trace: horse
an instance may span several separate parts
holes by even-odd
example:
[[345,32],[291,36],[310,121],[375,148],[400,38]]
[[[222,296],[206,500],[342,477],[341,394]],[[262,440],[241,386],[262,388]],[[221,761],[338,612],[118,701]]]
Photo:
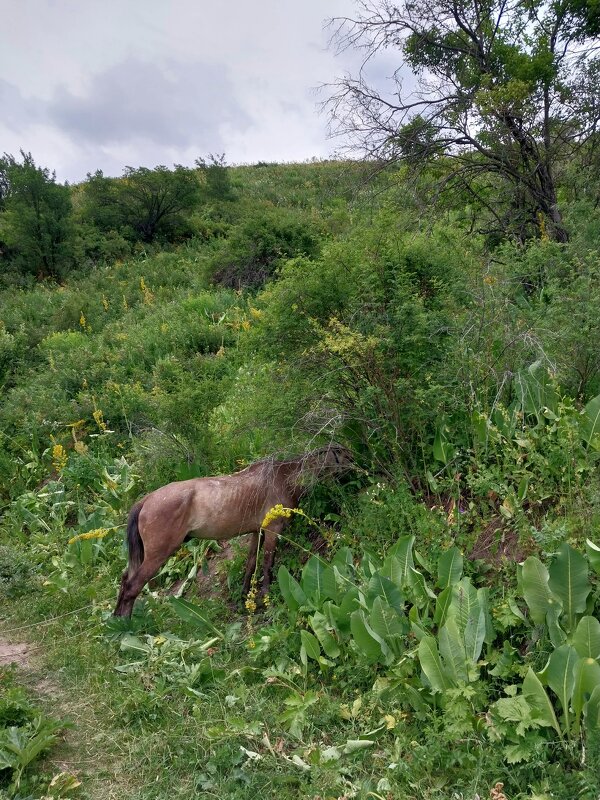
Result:
[[147,582],[153,578],[170,556],[174,554],[185,540],[191,538],[228,540],[247,533],[253,533],[246,565],[243,587],[244,593],[248,592],[256,567],[260,536],[264,532],[263,577],[260,594],[267,595],[270,585],[277,538],[291,520],[285,516],[269,521],[263,531],[262,524],[268,512],[276,505],[293,508],[312,485],[324,478],[339,475],[355,467],[350,451],[339,444],[331,444],[296,457],[282,460],[270,457],[257,461],[241,471],[228,475],[198,478],[170,483],[146,495],[131,508],[127,523],[128,566],[123,575],[114,615],[130,617],[136,599]]

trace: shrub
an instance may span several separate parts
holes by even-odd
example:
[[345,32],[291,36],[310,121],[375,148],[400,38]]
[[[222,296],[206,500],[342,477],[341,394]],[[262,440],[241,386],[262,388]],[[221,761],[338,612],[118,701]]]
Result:
[[252,213],[241,223],[233,228],[228,238],[213,259],[212,266],[214,281],[224,286],[235,288],[258,288],[273,276],[279,263],[285,259],[301,255],[315,258],[320,248],[320,236],[316,226],[303,216],[266,206]]
[[0,597],[8,598],[16,596],[27,590],[32,577],[33,571],[30,565],[30,562],[25,553],[10,545],[0,545]]

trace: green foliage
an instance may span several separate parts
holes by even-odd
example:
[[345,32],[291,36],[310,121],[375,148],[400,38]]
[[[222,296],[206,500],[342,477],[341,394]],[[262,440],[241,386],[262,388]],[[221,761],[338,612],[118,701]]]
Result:
[[234,227],[229,236],[214,256],[211,265],[213,280],[220,285],[235,288],[258,288],[274,275],[278,266],[286,259],[302,255],[312,258],[318,254],[320,247],[320,238],[318,228],[310,219],[265,205],[249,213],[241,224]]
[[27,555],[22,551],[13,546],[6,544],[0,544],[0,596],[6,599],[21,594],[27,590],[33,578],[33,572]]
[[209,199],[216,201],[231,201],[235,199],[235,194],[231,183],[230,172],[225,161],[225,153],[221,154],[209,154],[208,159],[200,158],[195,162],[203,174],[206,182],[206,192]]
[[27,777],[23,774],[29,770],[30,766],[56,743],[58,732],[65,728],[65,723],[48,717],[41,713],[29,699],[24,691],[14,684],[14,679],[8,674],[1,677],[5,685],[0,702],[0,787],[7,787],[9,799],[23,797],[18,791],[26,787]]
[[117,231],[126,238],[133,238],[149,244],[159,237],[171,242],[186,232],[183,214],[194,207],[199,197],[200,188],[195,172],[177,164],[172,171],[164,166],[158,166],[153,169],[142,167],[137,168],[127,167],[120,179],[105,178],[101,170],[89,176],[84,188],[84,218],[90,220],[102,231],[108,233]]
[[[74,745],[88,768],[89,795],[114,793],[113,763],[127,779],[121,793],[138,800],[205,793],[237,798],[276,790],[279,796],[488,796],[496,782],[504,781],[506,796],[552,793],[572,797],[594,782],[593,768],[580,760],[594,751],[600,694],[596,687],[598,651],[600,486],[598,482],[594,220],[567,246],[545,241],[490,250],[468,227],[479,212],[471,202],[426,209],[421,191],[401,172],[384,171],[370,188],[358,190],[367,165],[329,163],[226,168],[231,197],[208,197],[208,169],[196,176],[201,199],[149,248],[131,244],[139,236],[99,202],[113,184],[98,181],[98,219],[86,218],[86,186],[72,188],[80,268],[61,284],[14,282],[0,292],[0,441],[0,560],[5,556],[6,629],[26,626],[78,709]],[[193,596],[210,544],[186,544],[161,570],[129,621],[109,618],[125,562],[121,531],[133,500],[168,482],[234,471],[265,455],[295,453],[332,439],[351,446],[359,466],[355,473],[303,500],[304,510],[325,521],[321,537],[297,519],[278,549],[279,577],[266,611],[240,620],[239,598],[245,543],[234,544],[235,559],[218,564],[232,595],[227,601]],[[260,252],[269,282],[257,293],[209,287],[215,268],[250,263]],[[35,765],[27,768],[21,793],[61,796]],[[30,725],[34,719],[13,692],[4,708],[7,727]],[[197,237],[158,253],[158,240],[180,235],[188,225]],[[448,168],[434,158],[430,178]]]
[[74,259],[74,230],[71,217],[72,207],[69,186],[57,184],[55,175],[50,173],[49,169],[36,166],[31,154],[21,151],[22,164],[9,154],[0,160],[0,171],[4,176],[6,187],[0,210],[0,242],[4,242],[8,249],[9,263],[20,272],[31,273],[43,278],[60,278],[72,267]]

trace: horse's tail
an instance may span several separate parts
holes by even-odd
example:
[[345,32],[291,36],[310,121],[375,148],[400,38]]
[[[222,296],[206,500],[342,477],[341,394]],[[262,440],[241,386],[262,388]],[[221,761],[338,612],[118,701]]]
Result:
[[128,573],[130,577],[137,571],[144,559],[144,545],[138,529],[138,519],[143,503],[139,502],[132,507],[128,518],[127,529],[128,557]]

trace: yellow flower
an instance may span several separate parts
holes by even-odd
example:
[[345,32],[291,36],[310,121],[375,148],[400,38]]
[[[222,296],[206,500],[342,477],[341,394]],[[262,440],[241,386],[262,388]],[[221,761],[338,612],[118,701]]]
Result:
[[52,462],[55,469],[59,472],[63,470],[66,465],[68,461],[68,456],[62,444],[54,444],[52,451]]
[[154,295],[150,289],[145,283],[144,277],[141,277],[140,282],[140,288],[142,292],[143,296],[143,303],[151,306],[154,300]]
[[82,329],[86,331],[86,319],[84,314],[82,310],[80,316],[79,323]]
[[106,313],[109,309],[109,302],[105,295],[103,295],[102,298],[102,304]]
[[269,510],[264,518],[262,522],[261,527],[265,528],[273,521],[279,518],[290,518],[292,513],[292,509],[284,508],[282,504],[277,504]]
[[294,514],[301,516],[306,516],[302,510],[298,508],[293,509],[284,507],[282,504],[275,504],[267,513],[261,525],[262,528],[266,528],[270,523],[279,518],[290,518]]
[[98,539],[103,538],[116,529],[120,526],[114,526],[109,528],[103,528],[95,529],[85,533],[79,534],[69,539],[68,544],[70,545],[79,540]]
[[93,417],[98,427],[102,432],[106,431],[107,427],[106,423],[103,419],[103,413],[100,409],[96,409],[93,413]]

